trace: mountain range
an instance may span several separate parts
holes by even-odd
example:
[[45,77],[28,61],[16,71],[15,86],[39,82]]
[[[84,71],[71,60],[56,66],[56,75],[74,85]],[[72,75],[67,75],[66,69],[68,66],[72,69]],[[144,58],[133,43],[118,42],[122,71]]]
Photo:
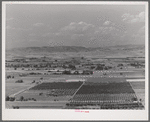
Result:
[[10,50],[6,50],[6,55],[18,55],[16,54],[22,55],[39,54],[54,53],[59,52],[57,53],[61,52],[59,53],[66,52],[72,52],[76,53],[83,52],[101,52],[114,53],[112,52],[116,53],[120,52],[124,53],[125,52],[130,52],[128,53],[135,51],[133,52],[139,51],[143,51],[144,53],[145,46],[143,45],[116,45],[116,46],[100,47],[93,47],[95,48],[89,47],[73,46],[59,46],[51,47],[47,46],[41,47],[25,47],[15,48]]

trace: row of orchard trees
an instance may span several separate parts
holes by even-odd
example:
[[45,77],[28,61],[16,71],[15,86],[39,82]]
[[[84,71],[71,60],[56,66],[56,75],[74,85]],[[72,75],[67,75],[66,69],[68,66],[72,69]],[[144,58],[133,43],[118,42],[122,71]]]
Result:
[[[30,98],[26,99],[22,96],[20,96],[20,98],[16,100],[18,101],[28,101],[29,100],[36,101],[36,99],[34,98]],[[17,99],[14,97],[6,96],[6,99],[4,100],[9,101],[14,101]]]
[[73,73],[71,73],[70,69],[69,71],[65,71],[61,74],[68,74],[66,75],[72,74],[79,75],[80,74],[85,75],[89,75],[93,74],[93,71],[89,70],[85,70],[81,73],[78,72],[80,71],[76,71]]

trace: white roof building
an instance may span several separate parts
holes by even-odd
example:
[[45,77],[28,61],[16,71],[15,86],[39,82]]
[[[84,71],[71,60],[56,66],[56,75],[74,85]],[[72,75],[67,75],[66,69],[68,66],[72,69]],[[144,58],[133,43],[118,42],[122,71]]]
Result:
[[76,81],[76,82],[81,81],[85,81],[85,79],[70,79],[66,80],[67,82]]

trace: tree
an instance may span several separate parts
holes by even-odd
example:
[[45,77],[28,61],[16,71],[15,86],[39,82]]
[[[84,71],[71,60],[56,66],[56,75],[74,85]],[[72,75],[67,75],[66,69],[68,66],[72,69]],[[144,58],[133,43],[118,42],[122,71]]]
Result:
[[108,68],[106,67],[103,69],[108,70]]
[[95,67],[96,66],[91,66],[91,69],[94,69]]
[[74,74],[79,74],[79,72],[77,71],[75,71]]
[[65,65],[61,66],[65,69],[67,68]]
[[22,95],[20,98],[20,101],[23,101],[24,99],[24,97]]
[[6,101],[9,101],[9,96],[6,96]]
[[73,70],[77,69],[76,68],[74,65],[70,64],[69,63],[69,68]]
[[132,101],[137,101],[137,98],[133,97],[135,98],[132,98]]
[[19,106],[12,106],[14,110],[15,109],[19,109]]
[[98,65],[96,69],[97,70],[103,70],[103,66],[99,65]]
[[9,101],[14,101],[15,99],[15,97],[9,97]]
[[123,66],[123,64],[118,64],[117,67]]
[[63,71],[63,74],[71,74],[71,72],[69,71],[65,71],[67,70]]
[[84,75],[88,75],[93,74],[93,71],[88,70],[84,70],[83,73]]
[[23,80],[18,80],[14,83],[23,83]]
[[66,103],[67,106],[69,106],[69,103]]
[[8,74],[7,79],[11,78],[10,74],[9,76]]
[[40,97],[43,93],[39,93]]

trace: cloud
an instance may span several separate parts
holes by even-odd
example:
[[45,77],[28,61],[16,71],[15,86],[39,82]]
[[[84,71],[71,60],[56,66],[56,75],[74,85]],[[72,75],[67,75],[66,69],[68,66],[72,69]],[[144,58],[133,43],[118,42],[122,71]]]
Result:
[[86,22],[81,21],[79,22],[72,22],[68,24],[68,25],[61,28],[54,32],[50,32],[50,31],[42,35],[45,40],[56,40],[56,42],[54,41],[49,41],[51,42],[50,45],[61,45],[62,40],[66,40],[64,42],[65,45],[76,45],[81,46],[79,45],[96,46],[101,45],[101,43],[108,44],[115,40],[115,42],[117,41],[119,42],[123,37],[121,38],[124,32],[124,29],[122,32],[119,27],[111,21],[109,23],[111,24],[108,26],[104,26],[106,25],[100,26],[96,26],[90,23],[86,23]]
[[106,21],[102,24],[104,25],[108,25],[111,24],[111,21]]
[[75,23],[77,22],[72,22],[66,26],[59,29],[59,31],[54,33],[47,33],[43,34],[43,37],[52,37],[57,38],[55,37],[60,37],[64,38],[62,37],[73,39],[78,39],[89,38],[87,37],[91,38],[94,34],[94,36],[97,35],[95,36],[100,35],[104,35],[102,34],[106,35],[110,34],[114,36],[115,35],[120,32],[120,30],[114,27],[112,23],[113,22],[111,22],[110,21],[106,23],[110,23],[112,24],[111,26],[107,27],[109,26],[101,26],[101,27],[81,21],[82,22]]
[[33,25],[33,26],[38,27],[40,27],[44,25],[43,23],[36,23],[34,24]]
[[10,30],[23,31],[28,31],[33,29],[30,28],[17,28],[9,26],[6,26],[6,30]]
[[59,41],[54,40],[50,40],[47,44],[49,45],[47,46],[63,46],[65,43],[63,40]]
[[71,39],[75,39],[90,35],[94,33],[97,27],[96,28],[93,24],[89,24],[85,22],[82,21],[77,23],[76,22],[72,22],[66,26],[65,26],[61,28],[57,31],[55,32],[51,32],[45,33],[41,36],[46,37],[70,37]]
[[78,39],[85,36],[83,35],[85,34],[73,34],[71,37],[71,39]]
[[53,33],[55,32],[50,32],[42,34],[42,37],[53,37],[56,36],[54,37],[58,36],[62,36],[62,33],[58,32]]
[[68,25],[60,29],[61,32],[69,33],[76,34],[82,34],[80,33],[84,34],[82,33],[88,33],[92,31],[94,31],[92,30],[96,27],[95,26],[91,24],[87,24],[86,22],[81,22],[83,21],[77,23],[73,22],[72,22]]
[[140,12],[140,13],[136,15],[132,15],[128,13],[123,14],[122,16],[122,20],[125,22],[130,23],[134,23],[145,22],[145,12]]
[[104,34],[113,33],[117,32],[117,34],[120,30],[112,26],[108,27],[103,26],[105,27],[102,26],[100,27],[99,28],[99,29],[95,31],[95,34],[100,34],[98,33]]

